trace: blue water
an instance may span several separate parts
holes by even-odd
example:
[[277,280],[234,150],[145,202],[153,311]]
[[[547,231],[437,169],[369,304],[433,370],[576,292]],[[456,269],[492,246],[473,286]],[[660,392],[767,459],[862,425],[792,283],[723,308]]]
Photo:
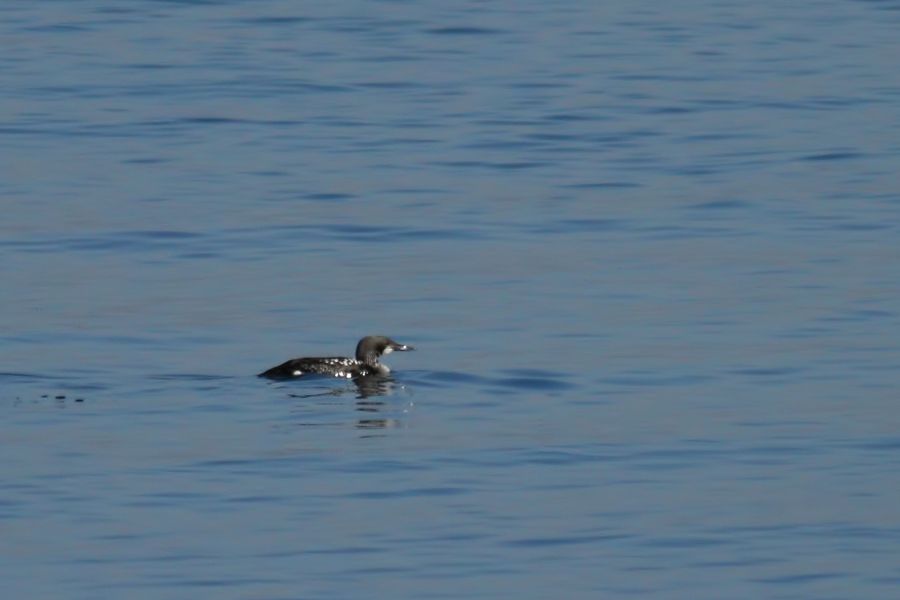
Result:
[[[4,597],[38,599],[631,598],[890,598],[900,583],[900,367],[900,1],[743,2],[369,2],[51,0],[0,4],[0,586]],[[269,383],[253,375],[292,356],[349,354],[361,335],[384,333],[419,349],[387,357],[395,376],[375,390],[332,379]]]

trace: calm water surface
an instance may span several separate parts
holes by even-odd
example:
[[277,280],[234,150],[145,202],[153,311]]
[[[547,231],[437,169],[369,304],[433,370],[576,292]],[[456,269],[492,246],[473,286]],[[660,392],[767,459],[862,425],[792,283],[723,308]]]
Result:
[[[0,5],[0,445],[0,586],[9,598],[418,598],[889,598],[900,585],[900,412],[900,70],[900,3],[893,1],[631,3],[441,2],[136,1],[123,5],[49,0]],[[368,333],[386,333],[420,350],[388,357],[395,377],[374,391],[343,381],[266,382],[253,375],[294,355],[345,355]]]

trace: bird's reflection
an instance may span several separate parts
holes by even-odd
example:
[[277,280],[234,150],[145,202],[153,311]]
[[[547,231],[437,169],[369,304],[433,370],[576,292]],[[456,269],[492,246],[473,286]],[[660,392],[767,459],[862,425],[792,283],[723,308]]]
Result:
[[358,393],[357,398],[363,400],[372,397],[387,396],[393,394],[395,389],[395,382],[391,377],[371,375],[373,376],[358,377],[354,380]]
[[[367,415],[356,420],[355,428],[361,430],[371,430],[393,428],[402,426],[402,421],[396,418],[391,418],[386,415],[382,417],[378,413],[396,412],[395,402],[390,403],[383,399],[405,389],[405,386],[398,384],[392,377],[372,375],[353,379],[353,386],[343,386],[336,388],[313,391],[306,393],[289,393],[288,397],[305,400],[319,398],[337,398],[351,394],[356,394],[355,411]],[[296,423],[302,426],[314,425],[312,423]],[[403,409],[404,414],[409,409]],[[314,423],[321,425],[325,423]]]
[[[365,400],[372,397],[387,396],[392,395],[397,388],[395,381],[389,377],[371,375],[373,376],[357,377],[353,381],[355,388],[344,387],[336,388],[310,393],[301,394],[295,393],[288,394],[293,398],[310,398],[326,396],[343,396],[355,391],[357,399],[361,400]],[[383,404],[383,402],[377,402],[373,401],[372,404]],[[366,404],[364,401],[358,404]]]

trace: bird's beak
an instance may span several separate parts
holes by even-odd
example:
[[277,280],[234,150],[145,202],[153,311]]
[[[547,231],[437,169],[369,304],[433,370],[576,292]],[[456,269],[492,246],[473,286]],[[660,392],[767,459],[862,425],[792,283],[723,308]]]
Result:
[[412,346],[403,344],[398,344],[396,343],[392,345],[392,349],[396,351],[411,351],[416,349]]

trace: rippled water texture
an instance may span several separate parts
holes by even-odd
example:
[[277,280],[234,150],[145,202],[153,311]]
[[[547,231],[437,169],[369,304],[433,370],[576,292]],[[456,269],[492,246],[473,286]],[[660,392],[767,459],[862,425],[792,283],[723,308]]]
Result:
[[[897,1],[747,2],[297,2],[48,0],[0,3],[0,585],[4,598],[478,599],[617,598],[892,598],[900,585],[900,418],[900,299],[900,5]],[[360,385],[346,380],[267,381],[254,375],[293,356],[345,356],[365,334],[387,334],[419,350],[387,357],[392,378]]]

